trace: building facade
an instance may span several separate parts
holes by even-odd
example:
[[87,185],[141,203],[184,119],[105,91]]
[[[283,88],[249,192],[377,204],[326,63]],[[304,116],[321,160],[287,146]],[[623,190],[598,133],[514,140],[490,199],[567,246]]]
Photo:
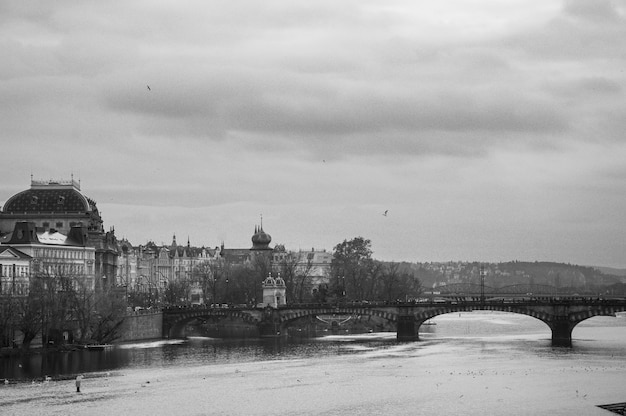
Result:
[[82,288],[89,291],[95,290],[96,285],[95,262],[95,248],[87,245],[87,232],[84,227],[74,226],[66,236],[56,231],[45,230],[38,228],[31,222],[17,222],[10,238],[0,244],[0,268],[2,272],[0,279],[3,295],[27,296],[33,278],[65,277],[72,284],[75,289]]
[[96,279],[95,284],[96,289],[115,285],[119,251],[113,228],[105,233],[103,226],[103,221],[94,200],[84,195],[81,191],[79,183],[73,179],[67,181],[50,180],[46,181],[31,179],[31,187],[8,198],[0,211],[0,242],[5,242],[12,238],[12,234],[17,224],[23,222],[32,223],[41,237],[46,232],[48,236],[57,235],[68,236],[74,228],[80,227],[84,232],[85,245],[94,249],[95,253],[95,262],[93,266]]
[[17,248],[6,245],[0,245],[0,296],[4,295],[15,296],[24,296],[28,294],[31,271],[32,257],[24,253]]
[[196,269],[200,264],[213,262],[219,259],[219,248],[193,247],[187,239],[187,245],[178,245],[174,234],[171,245],[157,245],[151,241],[144,245],[134,246],[126,239],[119,241],[120,253],[118,264],[116,280],[120,286],[125,286],[129,292],[137,292],[151,295],[151,302],[157,303],[168,285],[175,282],[185,282],[189,284],[190,289],[187,300],[192,303],[201,303],[202,296],[199,296],[198,281],[196,274]]

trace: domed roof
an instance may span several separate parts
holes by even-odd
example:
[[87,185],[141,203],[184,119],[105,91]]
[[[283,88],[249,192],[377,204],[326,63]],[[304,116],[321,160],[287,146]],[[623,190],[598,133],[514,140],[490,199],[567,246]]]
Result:
[[262,226],[260,227],[255,227],[255,233],[252,237],[252,241],[253,245],[252,250],[272,250],[269,246],[271,242],[271,236],[263,231]]
[[72,180],[63,182],[59,181],[32,181],[30,189],[21,192],[8,199],[5,204],[2,211],[5,213],[26,213],[30,212],[37,213],[66,212],[89,212],[91,211],[98,212],[94,202],[81,193],[79,184]]
[[267,278],[263,281],[263,285],[265,285],[274,286],[276,283],[275,279],[272,278],[271,273],[270,273]]

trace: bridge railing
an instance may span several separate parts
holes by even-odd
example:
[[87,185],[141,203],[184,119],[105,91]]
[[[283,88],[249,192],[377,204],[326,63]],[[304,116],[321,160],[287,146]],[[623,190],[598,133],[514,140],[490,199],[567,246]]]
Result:
[[[399,307],[422,306],[465,305],[471,306],[482,305],[534,305],[567,304],[585,304],[596,305],[601,304],[626,305],[626,298],[618,297],[590,297],[572,296],[550,297],[546,296],[536,297],[531,296],[525,297],[488,297],[483,300],[479,297],[473,296],[458,296],[456,297],[445,297],[430,299],[425,298],[417,300],[405,301],[350,301],[327,303],[294,303],[281,305],[276,309],[318,309],[351,308]],[[202,309],[221,310],[257,310],[263,309],[267,307],[261,307],[242,305],[228,305],[224,306],[206,305],[192,305],[190,306],[171,306],[162,308],[164,312],[179,312]]]

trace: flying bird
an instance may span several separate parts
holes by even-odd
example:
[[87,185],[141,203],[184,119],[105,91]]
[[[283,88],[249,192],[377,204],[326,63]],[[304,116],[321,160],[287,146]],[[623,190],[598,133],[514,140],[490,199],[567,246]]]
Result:
[[147,90],[150,91],[151,91],[151,89],[149,85],[147,85]]
[[388,212],[388,210],[385,210],[385,213],[384,211],[383,216],[387,216]]

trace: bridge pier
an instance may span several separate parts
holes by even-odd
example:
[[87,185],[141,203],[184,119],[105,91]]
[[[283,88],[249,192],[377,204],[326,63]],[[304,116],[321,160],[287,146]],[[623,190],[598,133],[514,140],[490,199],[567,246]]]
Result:
[[549,325],[552,331],[552,346],[563,347],[572,347],[572,331],[575,325],[575,324],[568,320],[567,317],[556,317],[556,319],[549,323]]
[[258,325],[259,329],[259,333],[260,337],[264,338],[275,337],[280,337],[282,333],[280,324],[273,322],[263,322]]
[[268,306],[264,309],[262,319],[258,324],[259,332],[260,337],[268,338],[269,337],[278,337],[282,335],[282,326],[280,320],[280,316],[279,311]]
[[414,315],[398,315],[397,330],[397,340],[402,341],[413,341],[418,340],[418,333],[416,329],[416,321]]

